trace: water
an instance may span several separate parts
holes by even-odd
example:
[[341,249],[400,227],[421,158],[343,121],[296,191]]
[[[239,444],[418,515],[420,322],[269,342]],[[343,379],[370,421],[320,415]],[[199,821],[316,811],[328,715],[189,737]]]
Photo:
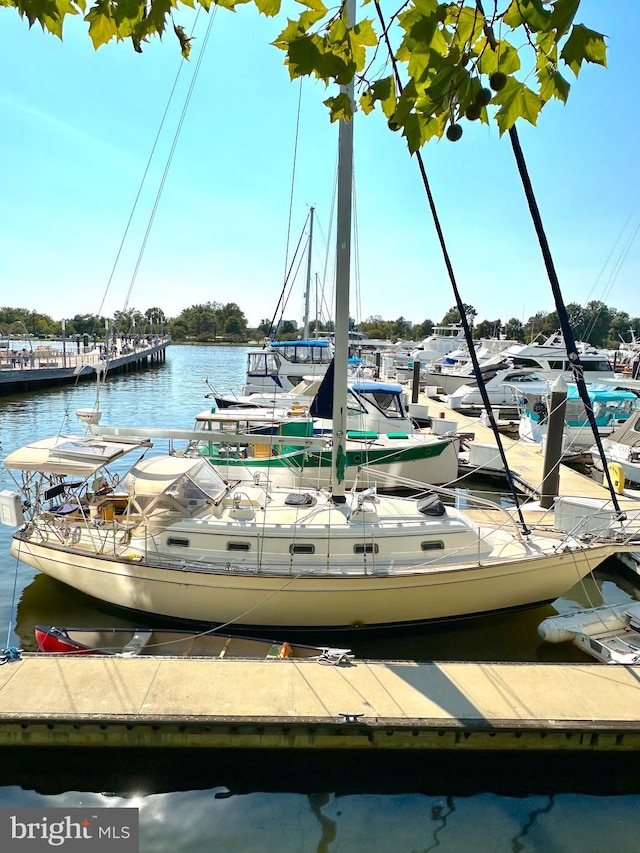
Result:
[[[261,851],[338,853],[416,853],[437,848],[443,851],[629,851],[637,849],[636,830],[640,788],[633,755],[604,757],[539,754],[534,756],[386,754],[372,758],[339,753],[281,754],[135,750],[73,751],[0,749],[0,806],[135,806],[140,809],[141,851],[257,853]],[[196,412],[208,407],[206,376],[219,392],[238,389],[243,377],[244,348],[170,347],[166,363],[146,372],[109,378],[99,393],[103,422],[191,428]],[[360,657],[431,660],[588,660],[572,646],[543,644],[536,635],[537,624],[553,611],[545,607],[517,614],[505,614],[476,621],[382,636],[363,634],[350,638],[350,645]],[[33,650],[33,626],[38,623],[67,625],[134,624],[127,616],[19,564],[9,554],[10,528],[0,527],[0,641]],[[0,443],[3,457],[17,446],[58,432],[81,433],[74,409],[93,406],[96,386],[85,384],[0,398]],[[583,600],[598,593],[595,585],[573,593]],[[0,489],[13,488],[9,476],[1,471]]]

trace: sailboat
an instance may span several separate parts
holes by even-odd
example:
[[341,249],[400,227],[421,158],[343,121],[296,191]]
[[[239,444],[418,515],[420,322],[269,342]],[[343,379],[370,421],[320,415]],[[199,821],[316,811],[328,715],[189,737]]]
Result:
[[[0,518],[18,528],[12,538],[12,554],[26,564],[100,600],[135,611],[200,622],[249,627],[286,627],[292,629],[343,629],[403,625],[471,616],[538,604],[559,597],[604,560],[624,548],[622,523],[614,516],[600,537],[577,538],[573,523],[540,533],[518,523],[508,511],[486,501],[477,516],[444,502],[457,496],[428,490],[416,499],[380,495],[374,487],[360,492],[346,489],[347,383],[353,123],[340,122],[339,141],[335,367],[332,413],[332,488],[285,489],[255,480],[241,483],[225,477],[205,459],[175,454],[154,455],[156,437],[198,439],[195,431],[91,427],[89,436],[59,436],[34,442],[8,455],[4,463],[21,487],[17,492],[0,494]],[[312,435],[296,441],[310,448],[325,440]],[[272,436],[238,437],[238,441],[270,443]],[[121,466],[124,456],[135,453],[135,460],[125,474]]]

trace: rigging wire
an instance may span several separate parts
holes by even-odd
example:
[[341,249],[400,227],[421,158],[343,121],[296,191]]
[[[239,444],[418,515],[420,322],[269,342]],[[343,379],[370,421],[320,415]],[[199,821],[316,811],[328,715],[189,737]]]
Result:
[[[162,131],[170,109],[181,73],[185,63],[181,59],[161,119],[134,201],[125,228],[98,311],[98,317],[102,314],[106,299],[115,274],[116,269],[140,199]],[[193,37],[198,21],[201,7],[198,8],[191,33]],[[217,5],[212,12],[207,33],[207,37],[217,10]],[[201,57],[207,42],[200,53]]]
[[293,158],[291,180],[288,219],[287,231],[285,249],[285,254],[284,273],[286,282],[287,271],[289,264],[289,253],[292,222],[295,182],[297,168],[298,150],[301,111],[302,89],[302,78],[301,76],[299,88],[295,129]]
[[[284,280],[280,295],[273,314],[268,332],[267,338],[271,337],[274,330],[277,330],[279,323],[277,319],[279,315],[281,320],[286,302],[285,295],[287,291],[288,282],[291,277],[296,259],[301,248],[302,242],[305,235],[305,230],[310,217],[310,211],[306,219],[300,234],[295,251],[288,268],[285,272]],[[267,346],[265,341],[263,347]]]
[[177,146],[187,112],[199,73],[208,42],[215,17],[216,5],[209,21],[202,45],[191,80],[183,107],[174,136],[163,174],[157,192],[138,257],[127,294],[123,311],[127,310],[132,290],[135,283],[159,204]]
[[[473,342],[470,328],[447,247],[421,153],[417,151],[416,158],[445,264],[455,297],[471,359],[476,376],[481,377],[480,367]],[[530,533],[524,518],[514,480],[506,456],[502,440],[489,397],[483,382],[479,381],[478,386],[490,426],[494,434],[499,453],[522,528],[524,534]],[[375,7],[383,30],[383,34],[398,89],[402,93],[403,88],[394,54],[389,39],[387,29],[380,5],[379,0],[374,0]]]

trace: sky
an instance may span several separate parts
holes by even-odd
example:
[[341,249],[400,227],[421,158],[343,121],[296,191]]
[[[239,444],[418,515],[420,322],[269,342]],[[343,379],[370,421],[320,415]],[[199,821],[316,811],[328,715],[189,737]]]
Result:
[[[312,274],[330,300],[333,265],[333,214],[337,137],[322,101],[333,92],[317,81],[291,82],[280,51],[269,44],[285,25],[243,5],[235,15],[220,9],[213,17],[180,11],[176,21],[195,34],[191,62],[182,62],[173,36],[153,40],[137,55],[128,42],[108,44],[95,52],[81,19],[67,20],[63,41],[28,26],[12,8],[0,8],[0,304],[49,314],[55,319],[159,306],[171,318],[193,304],[237,302],[252,326],[274,315],[290,261],[312,204],[315,208]],[[519,121],[518,131],[566,303],[598,301],[640,317],[640,157],[640,89],[636,64],[640,0],[583,0],[576,20],[608,36],[608,69],[586,64],[577,80],[566,70],[573,87],[566,106],[554,101],[545,107],[536,127]],[[528,317],[555,308],[507,134],[500,138],[496,127],[467,122],[460,142],[431,141],[422,152],[463,301],[476,307],[477,321]],[[390,132],[380,112],[355,120],[355,238],[351,314],[357,321],[373,317],[438,322],[455,303],[416,164],[400,134]],[[283,312],[285,319],[302,320],[306,260],[302,259]]]

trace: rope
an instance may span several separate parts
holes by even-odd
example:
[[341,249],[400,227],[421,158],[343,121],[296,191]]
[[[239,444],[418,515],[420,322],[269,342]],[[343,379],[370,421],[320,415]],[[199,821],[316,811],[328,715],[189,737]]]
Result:
[[[19,659],[21,650],[10,644],[12,629],[11,615],[7,627],[7,635],[5,648],[0,651],[0,665],[10,661],[14,661]],[[15,563],[15,568],[11,604],[9,613],[14,614],[16,607],[17,585],[19,565],[19,555],[20,541],[19,539],[18,550],[18,554]]]

